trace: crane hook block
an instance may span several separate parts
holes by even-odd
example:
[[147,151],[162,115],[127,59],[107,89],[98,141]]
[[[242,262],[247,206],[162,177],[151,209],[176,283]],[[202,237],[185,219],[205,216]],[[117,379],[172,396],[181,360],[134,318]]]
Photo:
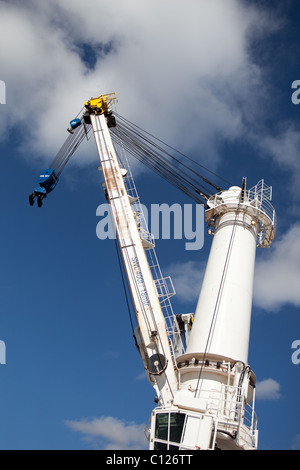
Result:
[[39,187],[34,190],[34,192],[29,195],[29,202],[31,206],[34,204],[34,199],[37,197],[38,207],[41,207],[43,199],[53,190],[58,182],[58,178],[55,173],[54,169],[45,169],[40,175],[38,179]]

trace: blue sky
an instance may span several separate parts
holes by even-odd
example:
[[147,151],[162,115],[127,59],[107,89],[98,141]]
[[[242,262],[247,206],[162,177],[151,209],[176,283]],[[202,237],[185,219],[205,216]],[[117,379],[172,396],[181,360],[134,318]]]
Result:
[[[300,246],[299,180],[300,106],[292,103],[292,83],[299,79],[300,6],[298,0],[276,1],[247,1],[221,0],[153,1],[137,0],[108,2],[91,0],[88,9],[79,1],[0,1],[0,29],[3,40],[0,45],[0,79],[6,83],[6,104],[0,104],[1,228],[0,312],[0,340],[6,344],[6,364],[0,365],[0,449],[78,449],[143,448],[145,444],[142,431],[154,405],[154,391],[144,375],[143,366],[134,346],[114,244],[112,240],[100,241],[96,235],[98,205],[105,202],[94,141],[84,142],[62,175],[59,184],[41,209],[29,207],[28,195],[35,186],[38,175],[49,164],[66,137],[66,128],[86,100],[102,93],[117,92],[119,113],[200,162],[234,184],[240,184],[244,175],[250,188],[262,178],[273,187],[273,202],[278,218],[276,239],[269,250],[257,250],[257,257],[249,361],[258,379],[256,411],[259,418],[259,449],[300,449],[299,406],[299,365],[292,363],[292,343],[300,338],[299,304]],[[204,248],[198,251],[185,251],[185,240],[158,240],[156,249],[164,275],[172,276],[177,293],[172,303],[176,314],[195,310],[211,239],[205,234]],[[188,198],[164,181],[132,162],[132,168],[142,203],[189,203]]]

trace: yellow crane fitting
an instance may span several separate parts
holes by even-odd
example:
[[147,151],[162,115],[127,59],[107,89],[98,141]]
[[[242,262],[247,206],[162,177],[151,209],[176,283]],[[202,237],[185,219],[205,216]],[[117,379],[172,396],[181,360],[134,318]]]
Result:
[[85,101],[85,106],[89,113],[89,114],[93,114],[97,115],[106,114],[108,111],[110,105],[118,101],[115,93],[109,93],[111,94],[101,95],[96,98],[92,98],[86,102]]

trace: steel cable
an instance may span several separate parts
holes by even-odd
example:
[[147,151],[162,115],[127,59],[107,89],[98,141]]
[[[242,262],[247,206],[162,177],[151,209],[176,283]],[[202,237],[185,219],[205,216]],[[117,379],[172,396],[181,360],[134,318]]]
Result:
[[[199,203],[206,202],[209,198],[211,193],[211,189],[203,185],[203,182],[210,184],[208,180],[180,161],[164,149],[140,133],[118,121],[116,128],[113,128],[111,133],[114,143],[121,146],[128,152],[148,167],[167,180],[167,181],[176,186]],[[217,190],[222,190],[218,186]],[[215,185],[211,184],[215,189]]]

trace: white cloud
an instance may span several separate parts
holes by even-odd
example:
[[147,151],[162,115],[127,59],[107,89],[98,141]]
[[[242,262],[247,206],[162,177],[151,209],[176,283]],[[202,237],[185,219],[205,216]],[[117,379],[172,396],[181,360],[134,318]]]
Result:
[[300,434],[299,434],[297,435],[296,435],[294,439],[293,438],[293,442],[292,445],[291,450],[300,450]]
[[300,224],[294,224],[282,237],[275,241],[269,253],[265,253],[263,259],[257,260],[256,265],[254,285],[254,303],[261,308],[271,311],[276,311],[286,304],[290,304],[298,307],[300,304],[300,291],[299,287],[300,271]]
[[273,156],[276,161],[281,164],[281,166],[293,171],[297,171],[298,174],[300,170],[299,152],[300,142],[300,134],[299,130],[295,128],[294,124],[288,124],[286,128],[279,133],[281,134],[274,136],[270,137],[270,136],[265,137],[263,144],[269,151]]
[[281,388],[280,384],[278,382],[271,378],[258,382],[257,381],[256,390],[256,398],[259,400],[277,400],[281,398],[280,388]]
[[299,156],[300,142],[300,131],[291,123],[287,123],[283,129],[275,136],[266,136],[260,140],[260,145],[263,150],[267,152],[279,166],[281,170],[287,171],[290,176],[292,182],[288,185],[286,185],[286,189],[291,192],[295,196],[300,196],[299,186],[300,168],[300,160]]
[[142,372],[136,376],[134,380],[140,382],[138,381],[143,381],[147,379],[147,376],[144,370],[143,372]]
[[[219,139],[232,140],[245,136],[245,121],[259,112],[257,91],[264,89],[260,69],[252,60],[249,53],[250,39],[262,37],[274,27],[262,10],[235,0],[208,2],[204,0],[188,0],[184,3],[176,0],[153,1],[139,0],[122,1],[90,0],[88,8],[78,0],[43,2],[37,0],[4,2],[0,0],[0,26],[3,37],[10,38],[0,45],[1,72],[7,85],[6,116],[0,120],[4,134],[5,125],[22,123],[26,138],[23,152],[41,154],[47,161],[65,139],[65,128],[87,98],[103,93],[115,91],[119,98],[119,112],[175,146],[180,145],[180,150],[194,150],[210,159],[211,168],[217,162]],[[94,68],[89,69],[79,56],[79,43],[89,43],[98,57]],[[86,161],[90,161],[91,156],[85,155]],[[108,45],[106,54],[103,45]]]
[[205,270],[206,263],[202,262],[191,261],[187,261],[187,262],[171,264],[167,269],[166,272],[170,272],[170,273],[178,299],[183,302],[196,302],[199,296],[202,282]]
[[103,450],[132,450],[147,449],[148,446],[146,438],[144,434],[144,425],[139,425],[133,422],[127,423],[119,419],[108,416],[106,417],[101,417],[88,420],[79,420],[81,421],[69,420],[65,421],[65,425],[74,431],[78,432],[83,435],[84,439],[90,442],[93,447],[101,448]]

